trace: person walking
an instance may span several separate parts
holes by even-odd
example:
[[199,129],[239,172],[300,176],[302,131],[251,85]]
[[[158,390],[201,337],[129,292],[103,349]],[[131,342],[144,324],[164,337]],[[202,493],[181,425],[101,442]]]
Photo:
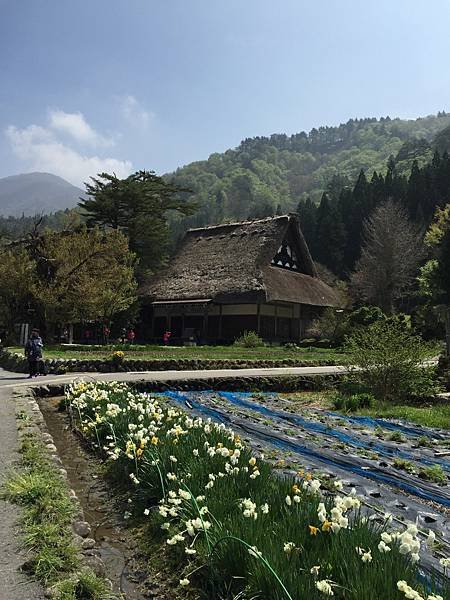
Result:
[[29,338],[25,346],[25,355],[28,360],[29,366],[29,378],[38,377],[40,364],[42,360],[42,354],[43,342],[38,329],[33,329]]

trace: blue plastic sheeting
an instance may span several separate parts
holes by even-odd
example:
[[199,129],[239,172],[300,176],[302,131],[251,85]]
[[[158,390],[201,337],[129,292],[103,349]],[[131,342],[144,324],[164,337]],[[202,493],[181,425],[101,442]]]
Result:
[[[409,483],[381,472],[375,469],[367,470],[358,465],[349,463],[336,457],[332,458],[325,456],[319,452],[296,442],[286,440],[262,431],[253,429],[248,425],[243,423],[238,425],[254,437],[265,441],[282,450],[287,450],[316,460],[330,466],[334,466],[351,473],[386,484],[428,501],[436,502],[444,506],[450,506],[450,499],[422,488],[413,483]],[[187,393],[175,391],[169,391],[161,393],[185,407],[187,403],[191,405],[193,409],[199,413],[222,423],[231,424],[231,419],[220,411],[204,405],[193,398],[194,393]]]
[[224,398],[233,404],[253,410],[263,415],[270,417],[275,420],[287,421],[301,426],[310,431],[332,437],[353,447],[364,449],[370,451],[376,451],[379,455],[387,458],[398,457],[416,462],[422,464],[433,465],[438,464],[447,470],[450,470],[450,462],[438,458],[430,459],[424,457],[418,458],[406,451],[396,448],[387,447],[380,442],[372,440],[370,444],[356,437],[332,428],[322,423],[302,418],[300,416],[272,409],[253,400],[247,400],[251,397],[251,393],[243,392],[239,393],[229,392],[218,392],[220,396]]
[[450,434],[447,436],[440,432],[418,427],[393,422],[383,418],[374,418],[366,416],[350,416],[328,411],[323,414],[325,414],[351,423],[365,425],[373,428],[380,426],[388,430],[399,431],[403,432],[407,435],[415,437],[428,437],[432,439],[442,439],[440,440],[450,439]]

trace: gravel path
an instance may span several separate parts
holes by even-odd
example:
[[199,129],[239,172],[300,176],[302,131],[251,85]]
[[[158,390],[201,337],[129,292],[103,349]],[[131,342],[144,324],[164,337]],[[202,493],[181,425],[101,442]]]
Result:
[[[20,570],[20,566],[27,560],[26,554],[19,548],[18,521],[20,517],[20,508],[0,498],[0,600],[34,600],[43,599],[44,595],[41,586]],[[3,386],[12,381],[8,379],[18,375],[0,370],[0,485],[2,485],[14,464],[18,459],[17,436],[17,430],[15,414],[15,406],[12,400],[12,389]]]

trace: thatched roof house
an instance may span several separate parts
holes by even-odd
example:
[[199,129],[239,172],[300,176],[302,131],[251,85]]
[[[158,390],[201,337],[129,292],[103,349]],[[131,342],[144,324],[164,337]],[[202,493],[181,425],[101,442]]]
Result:
[[210,340],[231,340],[245,329],[257,330],[268,339],[299,339],[312,318],[324,307],[340,307],[341,300],[335,291],[320,280],[300,228],[298,216],[292,214],[256,220],[225,224],[189,230],[167,269],[146,290],[154,308],[154,336],[158,337],[163,329],[168,328],[178,337],[186,337],[185,329],[195,329],[197,337]]

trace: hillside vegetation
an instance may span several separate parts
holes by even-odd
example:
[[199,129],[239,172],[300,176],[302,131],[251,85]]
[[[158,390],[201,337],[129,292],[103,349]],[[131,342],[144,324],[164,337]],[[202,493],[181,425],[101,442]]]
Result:
[[371,174],[374,170],[382,174],[386,173],[389,156],[394,156],[398,173],[408,174],[415,159],[420,167],[430,161],[437,145],[441,153],[450,138],[450,114],[443,112],[437,115],[411,120],[380,118],[353,119],[336,127],[324,127],[288,136],[284,134],[274,134],[269,137],[257,137],[245,140],[235,149],[213,154],[207,160],[192,163],[177,170],[170,178],[173,183],[193,190],[193,198],[198,204],[198,211],[190,217],[173,219],[174,233],[179,235],[188,227],[196,227],[232,219],[237,220],[262,217],[272,214],[296,209],[299,201],[309,196],[316,204],[331,181],[340,187],[354,181],[361,169]]

